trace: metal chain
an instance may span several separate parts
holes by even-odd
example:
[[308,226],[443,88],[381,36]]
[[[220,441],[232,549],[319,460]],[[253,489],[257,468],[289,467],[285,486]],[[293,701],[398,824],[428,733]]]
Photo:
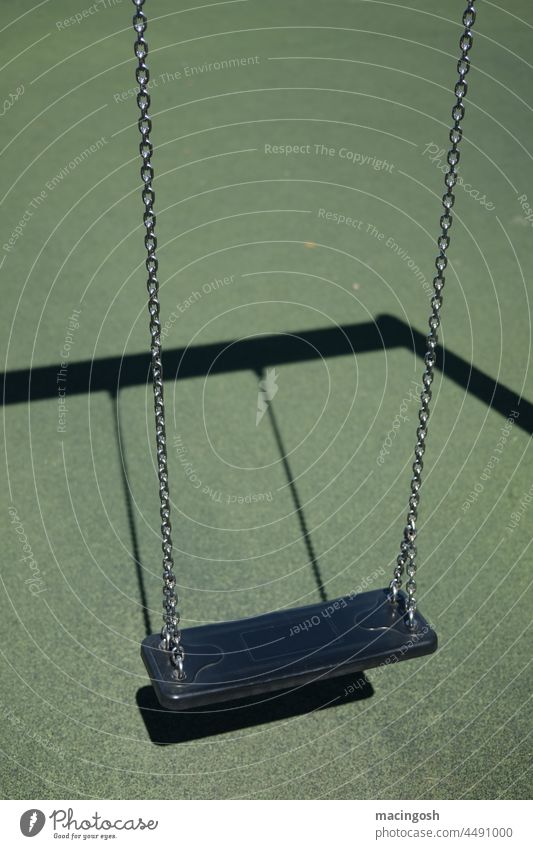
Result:
[[423,387],[420,397],[419,422],[410,490],[409,506],[406,524],[390,587],[390,599],[395,603],[398,599],[398,593],[402,583],[404,568],[408,578],[406,583],[407,597],[406,613],[408,626],[414,628],[417,604],[416,597],[416,552],[417,525],[423,464],[430,412],[429,405],[432,397],[431,386],[433,382],[438,338],[437,333],[440,323],[440,312],[442,304],[442,293],[445,282],[444,272],[447,266],[446,253],[450,243],[449,231],[453,221],[451,212],[455,198],[452,192],[457,180],[457,167],[459,160],[459,144],[462,138],[461,122],[465,113],[463,101],[467,93],[467,84],[465,79],[470,67],[469,53],[473,42],[472,30],[476,15],[473,0],[469,0],[462,19],[464,31],[460,39],[461,54],[457,67],[459,77],[454,90],[456,102],[452,110],[453,125],[449,137],[452,145],[447,154],[448,169],[444,179],[446,191],[442,199],[444,212],[440,219],[441,232],[437,240],[439,251],[436,262],[437,273],[433,281],[432,311],[429,320],[430,331],[427,340],[423,378]]
[[[178,600],[172,550],[162,365],[161,354],[159,287],[157,271],[155,224],[152,157],[153,147],[150,141],[151,121],[149,116],[150,96],[148,92],[149,70],[145,61],[148,54],[148,45],[144,36],[147,26],[147,18],[143,11],[145,0],[133,0],[136,10],[132,23],[137,36],[134,49],[138,62],[136,77],[139,88],[137,101],[140,111],[138,126],[142,137],[139,148],[142,160],[141,175],[143,183],[142,197],[145,209],[144,215],[148,300],[150,318],[151,354],[156,432],[163,560],[163,611],[162,646],[169,651],[179,679],[184,679],[184,654],[179,626]],[[450,242],[449,232],[453,221],[451,211],[455,199],[452,190],[456,183],[459,158],[459,144],[462,138],[461,122],[465,113],[463,101],[467,93],[466,76],[470,67],[469,52],[473,44],[472,30],[476,15],[473,0],[469,0],[462,19],[465,28],[460,40],[461,55],[457,67],[459,77],[454,90],[456,101],[452,111],[453,125],[449,135],[452,145],[447,154],[448,169],[445,178],[446,191],[442,199],[444,212],[440,219],[441,232],[437,241],[439,253],[436,259],[437,274],[433,281],[434,294],[432,298],[422,391],[420,397],[419,421],[407,520],[390,588],[390,600],[396,603],[404,570],[407,574],[407,620],[410,627],[414,627],[416,608],[416,553],[417,524],[424,455],[426,444],[438,335],[448,249]]]
[[178,601],[174,568],[171,532],[164,397],[161,351],[161,335],[158,269],[158,261],[156,255],[157,241],[155,233],[154,192],[152,185],[154,173],[151,161],[153,149],[150,139],[152,124],[149,116],[150,96],[148,92],[149,70],[145,61],[148,53],[148,45],[144,37],[147,26],[147,19],[142,9],[145,0],[133,0],[136,10],[133,20],[133,26],[137,36],[134,47],[134,52],[138,62],[135,76],[139,87],[137,102],[140,112],[138,123],[141,139],[139,147],[142,160],[141,177],[143,182],[142,197],[144,208],[143,220],[145,229],[144,241],[147,253],[146,266],[147,271],[148,307],[150,318],[151,352],[159,489],[163,563],[163,627],[161,633],[162,647],[169,652],[179,680],[185,679],[184,654],[179,626],[180,616],[177,609]]

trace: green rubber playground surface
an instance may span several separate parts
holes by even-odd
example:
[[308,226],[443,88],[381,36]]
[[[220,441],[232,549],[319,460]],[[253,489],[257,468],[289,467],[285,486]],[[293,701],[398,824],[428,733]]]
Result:
[[[533,8],[527,0],[479,1],[446,287],[420,516],[418,594],[420,609],[439,634],[438,653],[318,687],[188,717],[159,711],[138,653],[144,635],[161,627],[160,549],[141,215],[131,2],[2,2],[3,75],[0,268],[5,451],[2,490],[1,793],[4,798],[527,798],[531,790],[530,663],[533,385],[530,370],[533,191],[531,120]],[[183,627],[249,616],[388,585],[405,521],[447,145],[463,3],[246,0],[208,4],[148,0],[160,272],[168,443],[175,557]]]

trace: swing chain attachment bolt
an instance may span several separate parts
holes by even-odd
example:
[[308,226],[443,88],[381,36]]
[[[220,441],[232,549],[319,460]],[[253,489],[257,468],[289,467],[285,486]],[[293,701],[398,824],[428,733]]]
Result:
[[437,240],[439,253],[435,261],[437,273],[433,280],[432,309],[429,320],[430,331],[426,339],[425,367],[418,416],[417,440],[415,445],[407,520],[390,587],[389,599],[393,603],[398,602],[403,572],[407,573],[406,625],[413,630],[416,625],[416,548],[417,526],[423,465],[430,412],[431,388],[433,382],[442,302],[442,293],[445,283],[444,273],[448,262],[446,254],[450,243],[449,233],[453,220],[451,211],[455,200],[452,190],[457,181],[457,166],[460,158],[459,145],[463,135],[461,125],[465,112],[463,100],[467,93],[466,76],[470,68],[469,52],[473,43],[472,29],[476,16],[474,0],[468,0],[462,19],[464,30],[459,41],[461,53],[457,66],[459,78],[454,88],[456,100],[452,110],[453,125],[449,134],[451,145],[447,154],[448,169],[444,178],[446,191],[442,198],[443,213],[440,219],[441,232]]
[[136,11],[133,17],[133,27],[136,34],[134,53],[137,59],[136,80],[138,85],[137,102],[140,113],[137,125],[141,136],[139,147],[141,158],[142,199],[144,206],[143,222],[145,229],[144,242],[147,254],[145,263],[147,272],[148,307],[150,319],[151,356],[160,506],[161,530],[161,541],[163,557],[163,617],[164,623],[161,633],[161,648],[168,652],[178,680],[185,680],[184,655],[179,626],[180,616],[177,610],[178,601],[174,568],[170,516],[170,499],[168,481],[168,470],[161,344],[161,333],[157,250],[157,239],[155,233],[156,216],[154,210],[155,196],[153,186],[154,171],[151,162],[153,148],[150,138],[152,124],[149,112],[151,99],[148,89],[150,75],[146,60],[148,53],[148,44],[144,37],[147,26],[147,18],[143,10],[144,0],[133,0]]

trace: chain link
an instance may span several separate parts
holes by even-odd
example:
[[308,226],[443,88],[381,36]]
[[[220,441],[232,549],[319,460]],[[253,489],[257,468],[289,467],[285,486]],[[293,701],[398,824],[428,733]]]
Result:
[[472,30],[476,15],[473,0],[469,0],[462,19],[464,31],[460,39],[461,54],[457,67],[459,77],[454,90],[456,102],[452,110],[453,126],[449,135],[451,146],[447,154],[448,169],[444,179],[446,191],[442,199],[444,212],[440,219],[441,232],[437,240],[439,252],[435,262],[437,273],[433,281],[432,309],[429,320],[430,331],[427,337],[422,391],[420,396],[419,423],[415,448],[407,520],[390,587],[390,600],[397,602],[404,569],[407,575],[406,589],[407,593],[406,616],[409,627],[414,628],[417,604],[416,597],[416,546],[418,514],[424,455],[430,414],[431,388],[433,382],[443,289],[445,282],[444,272],[447,266],[447,252],[450,242],[449,232],[453,221],[451,212],[455,198],[452,190],[457,181],[457,167],[459,160],[459,144],[462,138],[461,122],[465,113],[463,101],[467,93],[466,76],[470,67],[469,52],[473,44]]
[[152,125],[149,114],[150,96],[148,92],[149,70],[145,61],[148,54],[148,45],[144,37],[147,26],[147,19],[142,8],[146,0],[132,0],[137,9],[132,22],[137,38],[134,45],[134,52],[137,59],[136,78],[139,88],[136,100],[140,111],[138,126],[141,136],[139,148],[142,161],[141,172],[145,235],[144,241],[147,253],[146,266],[148,274],[147,284],[151,342],[151,358],[155,419],[163,562],[163,627],[161,633],[162,647],[168,651],[178,679],[184,680],[184,654],[179,626],[180,616],[177,609],[178,601],[174,568],[170,516],[170,499],[169,492],[161,343],[160,304],[159,300],[158,261],[156,256],[157,242],[155,231],[156,217],[154,211],[153,168],[151,162],[153,147],[150,140]]

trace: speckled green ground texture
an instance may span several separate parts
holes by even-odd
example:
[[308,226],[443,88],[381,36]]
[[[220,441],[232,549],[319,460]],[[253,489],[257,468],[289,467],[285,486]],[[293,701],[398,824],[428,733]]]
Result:
[[[531,527],[533,518],[531,335],[533,165],[531,145],[533,10],[527,1],[479,2],[454,222],[419,525],[419,603],[441,640],[437,654],[327,685],[190,717],[158,712],[138,651],[143,636],[161,626],[160,552],[145,283],[130,2],[3,1],[2,5],[3,81],[1,194],[2,357],[6,475],[2,479],[1,795],[6,798],[522,798],[530,796]],[[427,321],[463,2],[233,0],[209,4],[148,0],[163,335],[176,568],[184,626],[262,613],[389,583],[406,512]],[[261,378],[268,381],[271,413],[257,417]]]

